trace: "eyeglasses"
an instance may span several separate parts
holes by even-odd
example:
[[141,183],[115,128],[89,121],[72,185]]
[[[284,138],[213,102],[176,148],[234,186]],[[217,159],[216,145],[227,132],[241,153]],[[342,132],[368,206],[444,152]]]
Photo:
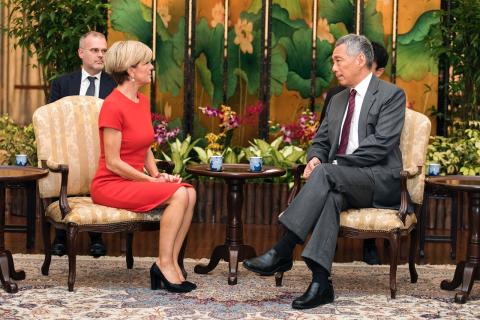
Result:
[[99,54],[101,52],[103,54],[105,54],[107,51],[107,49],[93,48],[85,49],[87,48],[83,48],[81,49],[89,51],[93,54]]

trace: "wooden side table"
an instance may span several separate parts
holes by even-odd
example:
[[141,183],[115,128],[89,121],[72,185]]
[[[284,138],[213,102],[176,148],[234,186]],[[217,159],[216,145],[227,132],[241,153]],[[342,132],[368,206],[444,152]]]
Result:
[[[457,223],[458,219],[457,208],[457,194],[458,192],[452,189],[448,189],[435,184],[435,181],[444,181],[445,177],[439,176],[431,176],[426,178],[425,182],[424,201],[420,215],[419,224],[419,256],[424,259],[425,255],[424,247],[426,242],[432,242],[436,243],[447,242],[451,243],[451,250],[450,255],[452,260],[456,260],[457,230]],[[451,220],[450,235],[428,235],[426,231],[427,227],[427,214],[429,211],[429,199],[444,200],[448,198],[452,198],[451,211]]]
[[469,214],[469,231],[467,253],[467,261],[460,261],[457,265],[452,281],[444,280],[441,283],[441,288],[445,290],[454,290],[460,286],[460,291],[455,294],[455,303],[465,303],[467,300],[473,286],[475,280],[480,280],[480,189],[480,177],[476,176],[447,176],[443,177],[439,177],[429,181],[431,185],[451,191],[465,191],[471,194],[471,206]]
[[19,291],[16,284],[10,280],[21,280],[25,279],[25,273],[22,271],[15,271],[13,259],[10,251],[6,250],[4,237],[5,227],[5,188],[10,183],[26,183],[30,186],[28,190],[29,204],[28,210],[36,213],[36,203],[35,199],[36,193],[36,186],[35,182],[39,179],[47,175],[48,171],[44,169],[32,167],[0,166],[0,281],[5,291],[12,293]]
[[201,176],[206,176],[224,179],[228,186],[228,196],[227,200],[228,216],[228,221],[226,227],[226,238],[224,244],[216,246],[212,254],[208,265],[196,265],[193,271],[200,274],[206,274],[215,268],[221,259],[229,262],[229,270],[228,285],[235,285],[237,281],[238,262],[256,256],[255,249],[251,246],[243,243],[243,224],[241,216],[243,201],[243,185],[246,179],[261,178],[268,178],[281,176],[285,174],[285,170],[269,166],[264,166],[262,172],[250,172],[248,164],[224,164],[222,172],[214,172],[210,170],[208,165],[200,165],[188,166],[185,170],[189,173]]

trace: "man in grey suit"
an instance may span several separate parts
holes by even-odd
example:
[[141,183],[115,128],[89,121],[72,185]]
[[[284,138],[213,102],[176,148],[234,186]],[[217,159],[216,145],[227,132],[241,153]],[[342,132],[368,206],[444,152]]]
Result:
[[334,297],[333,286],[329,278],[334,255],[339,227],[339,213],[348,208],[376,207],[381,208],[398,208],[400,203],[400,172],[402,168],[402,159],[399,147],[400,138],[405,116],[405,96],[403,91],[394,85],[383,81],[372,75],[373,51],[370,42],[363,36],[350,34],[338,39],[332,56],[333,62],[332,69],[341,85],[347,88],[334,96],[327,107],[326,116],[315,136],[309,149],[304,177],[307,181],[301,191],[279,219],[286,229],[285,234],[274,247],[261,256],[244,261],[244,266],[251,271],[264,275],[271,275],[279,271],[289,271],[292,267],[292,257],[295,246],[304,242],[309,232],[312,237],[301,254],[312,273],[312,281],[304,294],[293,301],[292,307],[298,309],[306,309],[333,302]]

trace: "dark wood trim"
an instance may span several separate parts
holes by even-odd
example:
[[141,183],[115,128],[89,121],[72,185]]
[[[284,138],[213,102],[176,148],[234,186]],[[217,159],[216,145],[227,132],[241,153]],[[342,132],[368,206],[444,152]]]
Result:
[[355,31],[354,29],[355,34],[364,34],[364,0],[356,0],[355,3],[354,9],[355,25]]
[[391,60],[391,65],[390,82],[394,83],[395,84],[396,83],[397,63],[397,46],[398,24],[398,1],[400,0],[394,0],[393,2],[392,19],[392,37]]
[[153,67],[152,74],[152,80],[150,84],[150,108],[151,112],[156,112],[155,104],[156,106],[156,82],[157,84],[156,75],[156,36],[157,38],[156,29],[157,17],[156,13],[157,9],[157,0],[152,0],[152,49],[153,53],[152,62]]
[[[223,53],[223,84],[222,88],[223,90],[223,95],[222,100],[223,104],[227,104],[227,100],[228,78],[228,23],[224,23],[224,30],[227,30],[226,35],[223,40],[224,40]],[[225,21],[229,22],[229,0],[224,0],[225,16],[226,14]]]
[[[437,117],[437,126],[436,131],[437,135],[445,136],[447,132],[449,113],[448,109],[449,101],[448,95],[449,79],[449,66],[448,58],[443,54],[439,56],[438,73],[438,88],[437,107],[437,111],[444,116]],[[451,0],[441,0],[441,10],[446,11],[448,17],[441,22],[447,26],[450,24],[451,14],[451,9],[452,5]],[[448,38],[444,36],[443,39],[444,46],[448,46],[449,44]]]
[[17,90],[44,90],[46,86],[47,85],[14,85],[14,89]]
[[[270,112],[271,68],[271,12],[272,0],[262,0],[262,15],[261,42],[262,68],[260,77],[261,77],[260,100],[262,104],[262,110],[259,115],[258,134],[261,139],[268,140],[269,134],[269,123]],[[269,10],[267,11],[267,6]]]
[[[184,99],[183,122],[183,131],[185,136],[193,134],[194,111],[195,87],[195,56],[194,52],[195,48],[195,34],[196,26],[195,28],[196,14],[196,0],[189,0],[185,2],[185,31],[184,66]],[[190,30],[192,34],[188,34]]]
[[310,99],[310,111],[314,112],[315,108],[315,104],[316,92],[315,88],[316,86],[316,75],[317,63],[316,50],[317,34],[317,30],[316,26],[318,21],[318,0],[314,0],[312,3],[312,36],[311,69],[310,80],[311,78]]

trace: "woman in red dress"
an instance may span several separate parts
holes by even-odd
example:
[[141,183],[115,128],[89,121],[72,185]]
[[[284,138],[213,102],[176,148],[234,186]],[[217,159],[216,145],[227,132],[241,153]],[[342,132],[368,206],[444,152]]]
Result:
[[[94,203],[139,212],[147,212],[161,205],[166,204],[160,224],[159,245],[159,255],[150,270],[152,290],[163,289],[174,292],[187,292],[196,288],[195,284],[185,281],[178,263],[178,255],[189,228],[196,199],[196,193],[192,186],[182,182],[180,177],[158,172],[150,146],[154,138],[149,104],[145,96],[138,92],[139,88],[151,82],[152,50],[139,41],[120,41],[113,44],[105,55],[105,67],[118,84],[117,88],[105,99],[99,117],[99,132],[101,152],[98,169],[91,185],[91,195]],[[149,174],[144,174],[144,167]]]

